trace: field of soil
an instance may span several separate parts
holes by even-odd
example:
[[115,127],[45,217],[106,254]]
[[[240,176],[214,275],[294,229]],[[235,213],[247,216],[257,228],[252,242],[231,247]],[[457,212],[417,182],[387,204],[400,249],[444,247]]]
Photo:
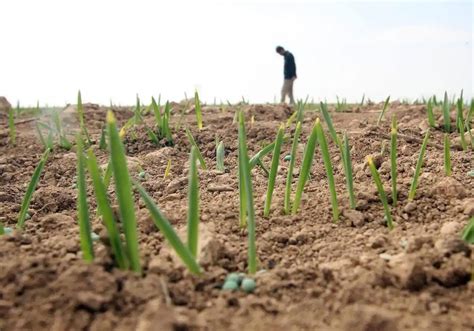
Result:
[[[318,147],[300,212],[287,217],[282,211],[287,162],[282,159],[290,151],[291,143],[284,143],[274,196],[271,216],[267,219],[262,216],[267,182],[264,171],[257,167],[252,171],[257,218],[257,248],[260,270],[255,277],[257,285],[254,293],[223,291],[221,287],[228,272],[246,272],[247,256],[247,230],[239,228],[239,194],[237,178],[237,126],[232,122],[237,107],[203,107],[204,129],[198,132],[194,112],[173,112],[172,127],[179,122],[190,127],[210,169],[199,171],[201,206],[202,249],[200,259],[205,273],[200,277],[194,276],[171,257],[169,247],[151,220],[143,203],[135,193],[143,276],[114,268],[101,219],[95,217],[95,203],[90,205],[93,231],[101,237],[94,245],[96,260],[89,265],[82,261],[76,207],[76,153],[58,148],[51,154],[32,200],[24,230],[0,237],[0,330],[142,330],[267,330],[271,331],[318,330],[376,331],[417,330],[474,330],[473,247],[460,240],[460,233],[474,213],[474,178],[467,175],[474,167],[474,152],[456,149],[456,133],[451,133],[453,174],[446,178],[443,166],[443,131],[432,130],[415,200],[409,203],[407,196],[424,133],[427,128],[425,105],[392,104],[385,118],[396,114],[399,122],[398,179],[399,203],[392,211],[396,227],[391,231],[385,226],[383,208],[366,162],[366,155],[373,155],[387,191],[390,187],[389,140],[389,119],[375,126],[381,104],[350,108],[345,112],[331,112],[336,130],[349,133],[358,206],[354,211],[349,208],[343,168],[337,146],[329,144],[342,216],[337,224],[333,222],[326,174]],[[141,167],[147,175],[140,181],[175,227],[184,228],[186,223],[188,158],[190,147],[183,129],[174,132],[175,146],[155,146],[139,126],[137,141],[127,136],[125,142],[131,175],[137,178]],[[14,229],[24,192],[43,150],[30,116],[17,121],[17,146],[8,145],[7,117],[0,117],[0,222]],[[247,131],[250,156],[274,139],[279,124],[286,121],[292,111],[289,107],[269,105],[243,105],[247,115]],[[99,140],[107,108],[85,104],[86,124],[95,141]],[[318,112],[309,110],[305,114],[301,145],[295,171],[296,183],[303,148]],[[216,172],[215,135],[224,142],[226,173]],[[63,113],[64,125],[71,132],[78,129],[75,114]],[[116,108],[115,112],[121,126],[133,114],[130,108]],[[107,154],[93,145],[101,164],[107,163]],[[167,160],[171,158],[171,175],[163,179]],[[145,115],[145,121],[152,127],[153,115]],[[271,156],[265,156],[264,163],[269,166]],[[285,131],[291,136],[295,124]],[[94,194],[89,184],[89,197]]]

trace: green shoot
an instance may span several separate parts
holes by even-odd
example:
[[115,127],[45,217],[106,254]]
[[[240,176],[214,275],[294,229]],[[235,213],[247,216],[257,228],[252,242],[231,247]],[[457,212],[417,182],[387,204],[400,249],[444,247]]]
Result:
[[270,212],[271,207],[271,203],[274,189],[276,176],[278,171],[281,147],[283,139],[284,131],[284,126],[285,125],[281,124],[278,131],[276,136],[274,149],[273,151],[271,167],[269,177],[266,197],[264,209],[264,217],[268,217]]
[[191,272],[198,275],[201,274],[201,269],[198,263],[191,253],[187,246],[184,244],[170,223],[160,210],[156,205],[151,197],[147,193],[144,188],[140,186],[140,184],[134,181],[133,183],[140,195],[150,213],[151,216],[156,226],[167,240],[189,270]]
[[15,146],[16,142],[16,137],[15,118],[15,112],[13,108],[11,108],[10,107],[8,116],[9,134],[10,142],[12,146]]
[[104,126],[101,131],[101,135],[99,143],[99,149],[104,150],[108,149],[107,148],[106,135],[106,127]]
[[409,200],[413,200],[415,198],[416,190],[418,183],[418,179],[420,174],[427,145],[430,131],[428,130],[423,141],[416,167],[413,179],[412,180],[410,189],[408,197]]
[[373,161],[372,157],[368,156],[367,159],[368,165],[375,183],[381,200],[384,208],[386,222],[389,229],[393,229],[393,223],[390,208],[388,204],[387,197],[381,181],[380,176],[373,162]]
[[44,153],[34,172],[22,202],[21,208],[20,210],[16,227],[19,229],[23,228],[30,202],[34,191],[40,178],[42,171],[47,160],[50,152],[49,148]]
[[339,138],[334,127],[332,120],[327,107],[327,104],[325,103],[320,102],[321,111],[327,126],[328,126],[329,132],[334,142],[340,149],[341,147],[341,143]]
[[377,126],[379,126],[387,109],[389,105],[390,100],[390,96],[388,96],[385,101],[382,109],[378,118],[377,122]]
[[80,90],[78,91],[77,102],[77,109],[79,120],[80,125],[80,129],[82,133],[86,138],[88,142],[88,144],[91,144],[91,139],[86,127],[85,122],[85,118],[83,108],[82,99]]
[[198,172],[196,164],[197,158],[197,150],[195,146],[192,146],[191,149],[189,161],[190,163],[188,185],[188,206],[187,229],[188,240],[187,241],[189,250],[195,259],[197,257],[198,249],[199,220],[199,195]]
[[450,106],[448,98],[447,92],[445,92],[444,97],[443,108],[442,106],[443,111],[444,125],[445,132],[449,133],[450,131],[451,133],[451,127],[450,110]]
[[395,115],[394,114],[392,121],[391,135],[390,156],[391,169],[390,170],[391,174],[392,190],[392,205],[395,207],[397,204],[398,197],[397,186],[397,143],[397,124]]
[[143,122],[143,119],[141,113],[141,106],[140,99],[137,93],[136,100],[136,105],[134,109],[134,124],[139,124]]
[[327,176],[331,198],[332,209],[333,213],[333,221],[337,222],[339,218],[339,211],[336,191],[333,173],[333,170],[327,143],[322,126],[320,122],[319,118],[317,118],[315,123],[317,135],[320,147]]
[[87,166],[92,180],[99,213],[102,217],[104,224],[106,228],[115,260],[120,269],[128,269],[128,262],[125,251],[123,247],[118,228],[114,218],[112,209],[107,196],[107,190],[101,177],[96,158],[92,150],[90,148],[88,151]]
[[94,260],[93,244],[91,234],[91,229],[89,213],[89,208],[87,200],[87,191],[85,173],[85,157],[83,151],[83,143],[81,134],[79,132],[76,139],[77,145],[77,184],[78,194],[77,199],[78,219],[80,234],[80,243],[84,261],[90,262]]
[[5,230],[3,225],[1,221],[0,224],[0,235],[4,235],[5,234]]
[[202,130],[203,126],[202,117],[201,102],[200,104],[199,96],[197,91],[195,91],[195,110],[197,122],[198,128],[200,130]]
[[186,135],[191,145],[195,147],[197,152],[197,157],[203,170],[206,170],[207,168],[205,161],[194,138],[190,130],[186,126],[185,131]]
[[293,122],[297,116],[298,114],[298,110],[297,110],[292,113],[292,114],[288,119],[286,123],[286,127],[289,127]]
[[352,171],[352,164],[351,160],[349,140],[348,139],[347,134],[344,134],[343,139],[343,162],[345,162],[345,164],[344,168],[346,172],[346,184],[349,195],[349,200],[351,209],[355,209],[356,207],[356,200],[354,192],[353,176]]
[[137,273],[141,273],[140,259],[138,245],[136,218],[134,208],[134,203],[130,178],[126,160],[125,151],[117,130],[116,120],[113,112],[109,110],[107,114],[107,129],[109,144],[109,149],[111,160],[111,165],[114,177],[115,189],[118,200],[120,213],[124,230],[127,255],[129,259],[131,269]]
[[225,170],[224,160],[225,156],[225,150],[223,141],[220,141],[216,149],[216,167],[218,171],[224,172]]
[[360,107],[364,106],[365,98],[365,93],[364,93],[361,100],[360,105]]
[[315,124],[309,137],[303,157],[303,161],[298,180],[295,196],[292,207],[292,214],[296,214],[300,205],[303,191],[306,183],[309,177],[314,156],[314,152],[316,147],[317,141],[317,133],[316,124]]
[[265,146],[251,158],[249,162],[250,165],[250,169],[252,169],[258,164],[259,160],[269,153],[274,150],[275,145],[275,141]]
[[452,172],[451,162],[450,147],[450,142],[448,133],[445,133],[444,136],[444,163],[445,175],[447,176],[451,176]]
[[165,169],[164,177],[162,178],[167,179],[165,178],[169,177],[171,169],[171,159],[168,159],[167,165]]
[[469,222],[468,224],[463,231],[462,236],[462,240],[470,244],[474,244],[474,217],[472,217]]
[[162,118],[160,109],[160,105],[156,103],[156,102],[153,96],[152,99],[152,107],[154,114],[155,118],[155,122],[158,129],[158,132],[162,132],[163,119]]
[[457,103],[457,125],[458,131],[460,135],[461,141],[461,145],[464,151],[468,150],[467,149],[467,145],[465,137],[465,125],[463,115],[463,104],[462,93],[461,96],[458,100]]
[[434,128],[436,125],[433,112],[433,103],[431,97],[428,101],[427,106],[427,112],[428,122],[430,127]]
[[254,207],[252,183],[247,150],[246,134],[245,129],[244,117],[242,112],[240,112],[239,117],[239,170],[239,176],[241,176],[241,182],[245,192],[245,201],[240,201],[240,204],[246,204],[247,218],[248,244],[248,270],[249,274],[255,274],[257,270],[256,242],[255,225],[255,212]]
[[291,188],[293,176],[293,172],[294,166],[296,159],[297,149],[299,141],[299,137],[301,132],[301,122],[298,122],[295,131],[291,151],[291,156],[288,171],[286,183],[284,202],[284,210],[285,214],[289,214],[290,212],[291,192]]
[[239,194],[239,202],[240,200],[239,209],[239,224],[241,228],[244,228],[247,224],[247,201],[245,188],[245,184],[242,166],[241,165],[241,160],[243,157],[239,148],[238,153],[238,166],[239,164],[238,170],[239,174],[238,178]]

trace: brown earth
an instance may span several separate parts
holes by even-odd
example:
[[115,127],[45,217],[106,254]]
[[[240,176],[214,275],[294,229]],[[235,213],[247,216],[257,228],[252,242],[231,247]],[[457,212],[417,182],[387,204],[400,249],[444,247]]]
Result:
[[[293,216],[283,215],[282,208],[287,163],[282,160],[274,195],[271,218],[262,217],[267,180],[260,168],[252,170],[257,216],[257,248],[261,271],[256,276],[257,287],[255,293],[227,292],[220,289],[227,273],[246,271],[246,231],[239,227],[238,185],[236,176],[237,130],[232,123],[235,109],[204,107],[204,129],[198,133],[194,115],[185,111],[173,116],[173,125],[180,121],[190,126],[210,169],[199,173],[202,227],[207,237],[201,262],[205,271],[202,277],[192,276],[169,256],[169,248],[151,221],[141,200],[136,202],[143,272],[142,276],[114,269],[100,219],[93,217],[93,230],[103,238],[95,244],[96,261],[88,265],[81,260],[75,205],[76,191],[74,187],[76,158],[73,151],[56,150],[49,159],[32,201],[25,230],[0,237],[0,330],[364,330],[474,330],[474,283],[470,281],[473,268],[473,248],[460,240],[460,232],[474,212],[474,178],[466,175],[474,166],[474,153],[452,149],[453,176],[446,179],[443,169],[442,131],[432,132],[415,201],[408,203],[407,194],[426,125],[424,106],[396,105],[391,108],[386,117],[396,114],[400,125],[399,154],[399,203],[392,211],[396,225],[392,232],[384,224],[383,209],[365,163],[366,155],[374,155],[387,190],[390,186],[389,152],[379,155],[389,131],[389,120],[378,129],[375,124],[381,104],[332,114],[336,129],[349,132],[358,202],[356,210],[349,209],[340,157],[334,144],[330,145],[342,217],[337,225],[332,222],[326,175],[318,149],[300,212]],[[146,173],[143,185],[175,226],[182,229],[186,221],[187,198],[186,193],[189,145],[182,129],[175,133],[175,146],[159,148],[150,143],[142,129],[137,141],[126,138],[126,150],[136,166],[132,173],[137,179],[140,166]],[[29,121],[19,123],[16,148],[8,144],[7,122],[3,121],[0,128],[0,221],[13,228],[25,189],[43,149]],[[285,121],[292,110],[278,106],[256,105],[248,107],[255,120],[248,128],[249,153],[254,154],[264,144],[273,140],[280,122]],[[86,106],[87,125],[94,138],[98,140],[107,109]],[[225,173],[215,171],[215,135],[224,142],[226,148]],[[305,115],[303,139],[305,143],[317,113],[309,110]],[[132,114],[128,108],[115,110],[121,124]],[[172,160],[171,177],[162,179],[168,158]],[[105,164],[107,155],[97,148],[98,158]],[[68,122],[72,131],[77,123],[73,118]],[[288,154],[290,147],[287,142],[281,156]],[[150,114],[145,120],[151,125],[153,120]],[[91,204],[91,216],[95,215],[95,205]],[[302,145],[296,167],[300,166]]]

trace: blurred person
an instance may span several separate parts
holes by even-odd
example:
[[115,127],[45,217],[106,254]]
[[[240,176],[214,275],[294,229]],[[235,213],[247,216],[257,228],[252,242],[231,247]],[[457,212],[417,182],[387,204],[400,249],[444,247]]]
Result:
[[296,70],[296,66],[294,57],[292,53],[286,50],[281,46],[276,46],[276,52],[284,57],[284,81],[281,92],[281,103],[285,103],[287,95],[289,97],[291,106],[296,102],[294,101],[293,88],[294,81],[297,77]]

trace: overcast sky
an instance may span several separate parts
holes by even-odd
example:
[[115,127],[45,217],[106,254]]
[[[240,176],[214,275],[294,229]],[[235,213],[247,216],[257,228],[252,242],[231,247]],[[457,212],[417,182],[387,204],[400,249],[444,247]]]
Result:
[[465,95],[471,96],[473,89],[473,1],[400,1],[396,2],[312,1],[232,1],[206,2],[196,1],[94,0],[0,0],[0,42],[0,95],[5,95],[12,103],[35,104],[38,99],[41,104],[58,105],[74,101],[78,89],[82,90],[84,100],[89,102],[132,104],[137,93],[146,101],[160,93],[164,99],[178,100],[198,89],[203,99],[209,102],[224,100],[237,101],[243,96],[253,102],[272,102],[279,93],[283,78],[283,59],[275,53],[275,46],[281,45],[293,52],[297,62],[298,79],[295,84],[296,97],[335,100],[336,95],[358,102],[364,93],[371,99],[380,100],[386,97],[413,99],[435,93],[441,95],[446,89],[451,95],[464,89]]

